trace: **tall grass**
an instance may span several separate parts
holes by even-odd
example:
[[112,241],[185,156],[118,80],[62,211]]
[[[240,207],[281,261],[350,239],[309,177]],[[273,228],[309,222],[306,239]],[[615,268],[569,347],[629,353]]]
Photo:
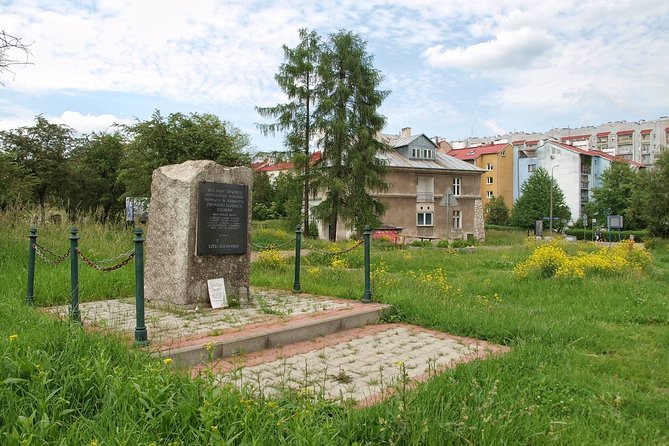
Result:
[[[431,444],[669,444],[669,397],[668,301],[665,292],[669,271],[669,252],[665,243],[656,243],[650,271],[586,277],[582,280],[512,276],[513,266],[528,259],[534,247],[521,244],[471,252],[439,249],[372,250],[374,298],[394,305],[386,319],[410,322],[460,335],[472,336],[511,346],[511,352],[499,358],[462,365],[377,406],[361,410],[317,400],[308,395],[286,394],[275,400],[257,399],[244,390],[215,386],[206,376],[195,380],[113,337],[85,333],[77,326],[50,318],[24,305],[28,225],[0,225],[0,444],[166,445],[221,444]],[[304,258],[301,285],[304,291],[359,299],[362,295],[361,247],[340,256],[315,251]],[[131,246],[132,234],[123,228],[79,223],[82,250],[106,259]],[[114,273],[82,272],[82,299],[130,296],[133,288],[132,264]],[[39,305],[67,301],[69,293],[67,266],[49,273],[50,265],[38,266],[35,295]],[[293,285],[290,258],[252,265],[252,283],[288,289]],[[60,251],[67,249],[68,226],[39,228],[39,242]],[[575,254],[578,244],[567,250]],[[111,280],[104,276],[119,273]]]

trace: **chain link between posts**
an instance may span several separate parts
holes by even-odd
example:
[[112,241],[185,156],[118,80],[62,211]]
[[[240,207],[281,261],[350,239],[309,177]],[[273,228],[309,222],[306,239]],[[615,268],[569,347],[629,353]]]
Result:
[[[102,260],[94,261],[88,258],[83,254],[79,248],[76,248],[76,252],[81,259],[90,267],[98,271],[104,272],[108,272],[116,270],[122,267],[127,265],[135,256],[135,251],[131,250],[113,258]],[[118,260],[124,257],[124,260],[112,266],[106,267],[99,265],[102,264],[107,264]]]
[[361,240],[354,245],[348,248],[338,251],[332,251],[319,249],[312,245],[306,245],[305,243],[305,248],[310,250],[312,252],[336,256],[340,255],[345,254],[354,250],[361,246],[365,241]]
[[[38,257],[45,263],[55,265],[67,259],[70,254],[70,249],[66,250],[68,251],[61,255],[57,254],[45,247],[35,243],[33,243],[33,247]],[[47,257],[47,255],[53,257],[51,258]]]
[[261,251],[263,251],[282,248],[283,247],[289,246],[295,243],[296,239],[294,237],[293,239],[284,243],[279,244],[275,245],[276,244],[265,245],[265,246],[252,243],[251,244],[253,247]]

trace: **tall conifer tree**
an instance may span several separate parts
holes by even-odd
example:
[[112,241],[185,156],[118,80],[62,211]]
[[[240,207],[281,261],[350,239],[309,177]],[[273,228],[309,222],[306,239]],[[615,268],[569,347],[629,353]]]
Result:
[[312,110],[316,100],[316,89],[319,83],[318,66],[321,50],[319,37],[314,31],[310,32],[306,29],[299,29],[300,43],[294,48],[283,45],[285,61],[280,67],[275,79],[288,98],[289,102],[269,107],[256,107],[256,111],[264,118],[275,118],[276,122],[269,124],[258,124],[258,128],[265,134],[274,134],[278,132],[285,132],[285,142],[296,166],[300,170],[303,177],[303,230],[305,235],[309,235],[309,196],[311,175],[310,170],[310,144],[312,140],[313,116]]
[[373,58],[366,51],[366,43],[360,36],[347,31],[341,31],[331,35],[321,57],[319,72],[321,80],[318,91],[318,102],[316,112],[316,124],[323,153],[319,188],[326,191],[325,200],[315,209],[319,216],[329,221],[329,239],[335,241],[339,216],[360,233],[366,224],[375,225],[384,209],[383,204],[372,196],[370,192],[385,189],[383,162],[377,157],[377,153],[387,150],[387,146],[375,137],[385,124],[385,117],[378,113],[378,109],[389,93],[378,89],[382,79],[381,73],[372,66]]

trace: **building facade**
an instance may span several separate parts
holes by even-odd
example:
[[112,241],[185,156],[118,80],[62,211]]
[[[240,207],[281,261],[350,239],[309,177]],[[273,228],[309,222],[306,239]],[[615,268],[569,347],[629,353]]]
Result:
[[[380,219],[383,227],[396,229],[407,239],[459,239],[474,238],[484,240],[485,236],[480,184],[483,170],[471,164],[438,151],[438,146],[434,141],[423,134],[411,135],[411,129],[405,128],[400,135],[379,135],[378,137],[390,147],[389,151],[377,155],[384,163],[387,169],[384,179],[388,186],[387,190],[372,194],[386,206],[386,210]],[[326,238],[329,233],[328,221],[317,222],[320,238]],[[345,228],[343,224],[338,224],[337,239],[350,237],[352,230]],[[320,203],[324,195],[321,190],[309,204],[314,207]]]
[[514,146],[514,150],[533,150],[542,142],[551,139],[586,150],[598,150],[613,156],[619,157],[649,166],[653,165],[656,160],[664,150],[669,150],[669,117],[662,117],[656,120],[635,122],[619,121],[593,126],[574,128],[557,128],[541,133],[513,132],[493,137],[469,138],[462,141],[452,142],[454,148],[468,147],[497,142],[509,142]]
[[511,209],[514,203],[514,150],[512,145],[507,143],[501,143],[454,150],[449,151],[448,154],[459,159],[474,165],[484,170],[484,172],[481,177],[481,186],[482,204],[485,207],[492,197],[503,197],[507,206]]

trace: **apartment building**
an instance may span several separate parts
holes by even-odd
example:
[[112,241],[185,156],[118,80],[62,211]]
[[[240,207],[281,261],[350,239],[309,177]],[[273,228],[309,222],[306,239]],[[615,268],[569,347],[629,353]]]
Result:
[[662,151],[669,150],[669,117],[664,116],[656,120],[635,122],[619,121],[593,126],[574,128],[557,128],[541,133],[512,132],[494,137],[468,138],[462,141],[452,142],[454,148],[470,147],[485,144],[508,142],[512,144],[515,152],[532,152],[539,144],[551,139],[585,150],[596,150],[647,166],[652,166]]

